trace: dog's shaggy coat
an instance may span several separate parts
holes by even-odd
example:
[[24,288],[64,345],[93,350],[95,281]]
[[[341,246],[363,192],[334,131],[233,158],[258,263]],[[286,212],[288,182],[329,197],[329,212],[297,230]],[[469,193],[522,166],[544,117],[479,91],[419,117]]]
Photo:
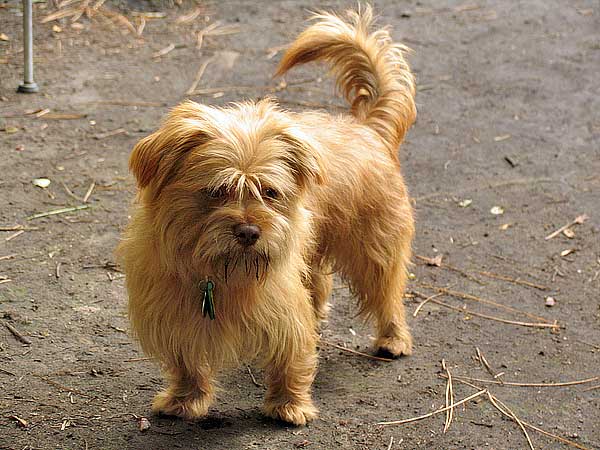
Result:
[[[188,101],[173,109],[159,130],[139,142],[133,150],[129,166],[137,179],[139,191],[130,222],[118,250],[126,273],[131,325],[146,354],[158,359],[170,384],[155,397],[153,410],[194,420],[206,414],[214,396],[214,378],[226,366],[254,361],[265,369],[267,391],[264,409],[269,416],[299,425],[317,417],[310,393],[317,363],[318,322],[325,317],[333,272],[339,272],[359,299],[360,313],[377,321],[377,350],[392,356],[411,353],[412,341],[404,318],[403,297],[413,234],[413,215],[396,151],[415,118],[414,80],[403,54],[406,48],[392,43],[386,29],[369,34],[372,12],[368,7],[361,12],[350,12],[348,22],[333,14],[317,14],[316,23],[303,32],[284,55],[277,73],[281,75],[295,65],[318,60],[329,62],[338,87],[351,104],[351,114],[336,116],[316,112],[294,113],[281,110],[272,99],[215,108]],[[214,284],[216,320],[202,316],[202,285],[210,279]],[[239,225],[251,226],[257,239],[251,243],[240,240]]]

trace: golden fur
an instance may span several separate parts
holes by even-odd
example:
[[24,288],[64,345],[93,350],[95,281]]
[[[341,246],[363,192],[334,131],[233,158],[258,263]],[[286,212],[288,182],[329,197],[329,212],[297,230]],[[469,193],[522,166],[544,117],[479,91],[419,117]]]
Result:
[[[317,417],[310,392],[317,365],[318,323],[326,314],[332,272],[339,272],[359,298],[360,313],[377,321],[377,350],[393,356],[411,353],[412,344],[402,303],[414,229],[412,211],[395,152],[415,118],[414,79],[403,56],[403,47],[393,44],[386,29],[369,34],[371,8],[359,12],[351,12],[347,22],[332,14],[316,15],[317,22],[302,33],[283,57],[277,73],[282,74],[295,65],[319,59],[330,63],[338,85],[352,105],[351,115],[333,116],[318,112],[296,113],[283,111],[270,99],[216,108],[188,101],[173,109],[159,130],[138,142],[131,155],[130,168],[138,180],[139,190],[132,216],[117,253],[126,271],[131,325],[145,353],[159,360],[170,385],[154,399],[154,411],[194,419],[204,416],[214,398],[214,380],[221,368],[252,361],[265,369],[267,388],[264,410],[269,416],[299,425]],[[201,314],[202,282],[209,279],[214,282],[216,321]],[[260,239],[252,246],[242,246],[233,231],[237,224],[254,224],[260,228]]]

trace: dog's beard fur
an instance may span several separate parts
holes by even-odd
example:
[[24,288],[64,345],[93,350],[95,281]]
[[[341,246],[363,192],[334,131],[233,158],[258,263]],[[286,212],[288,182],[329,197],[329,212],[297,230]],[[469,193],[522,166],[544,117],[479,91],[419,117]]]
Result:
[[[129,162],[139,186],[137,204],[119,251],[127,277],[131,325],[146,353],[159,359],[171,384],[168,389],[156,397],[153,410],[193,419],[203,416],[214,396],[213,376],[225,364],[256,359],[266,370],[268,389],[264,406],[267,415],[300,425],[317,416],[310,397],[310,387],[316,368],[317,321],[325,316],[332,283],[329,268],[339,272],[359,299],[361,314],[377,320],[377,348],[389,357],[410,354],[412,343],[402,304],[414,230],[412,211],[395,152],[415,117],[414,80],[403,56],[404,47],[392,43],[386,29],[368,34],[372,11],[368,7],[346,21],[325,13],[292,44],[280,63],[279,74],[296,65],[315,60],[329,61],[338,84],[352,106],[350,115],[334,117],[323,113],[296,114],[282,111],[271,99],[216,108],[187,101],[173,109],[159,130],[137,143]],[[209,279],[215,282],[216,321],[201,317],[199,282]],[[249,224],[260,229],[260,238],[250,246],[241,239],[235,227]]]

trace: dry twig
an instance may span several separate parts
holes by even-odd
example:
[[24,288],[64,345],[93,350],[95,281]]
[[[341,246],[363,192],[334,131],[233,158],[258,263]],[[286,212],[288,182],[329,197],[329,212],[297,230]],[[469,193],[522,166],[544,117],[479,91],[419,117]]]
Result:
[[331,346],[346,352],[361,356],[366,358],[380,361],[391,362],[393,361],[393,359],[385,358],[372,355],[354,350],[321,339],[320,343]]
[[[492,369],[487,360],[483,354],[478,347],[475,347],[478,359],[482,365],[494,379],[499,379],[499,378],[502,374],[503,373],[496,374]],[[500,381],[502,382],[501,378]]]
[[523,422],[510,410],[507,406],[489,392],[486,393],[491,403],[503,414],[515,421],[519,426],[523,432],[527,440],[529,446],[531,450],[535,450],[535,449]]
[[86,203],[87,203],[95,187],[95,182],[92,182],[90,185],[83,198],[83,202]]
[[444,295],[443,293],[438,293],[431,296],[427,297],[421,302],[418,305],[413,314],[413,317],[416,317],[419,312],[424,305],[431,300],[437,297]]
[[197,72],[193,82],[189,89],[186,91],[186,95],[191,95],[196,91],[197,87],[200,82],[203,75],[208,65],[212,62],[213,58],[209,58],[204,61],[201,64]]
[[529,383],[513,382],[496,380],[492,380],[482,379],[459,375],[455,375],[454,378],[457,380],[468,381],[473,381],[482,383],[497,384],[506,386],[527,387],[561,387],[579,385],[589,383],[595,381],[600,380],[600,376],[596,376],[588,379],[565,382],[549,383]]
[[62,208],[55,210],[35,214],[26,218],[26,220],[32,220],[49,216],[55,215],[82,210],[90,208],[92,206],[85,204],[87,205],[78,205],[80,206]]
[[415,254],[415,258],[425,262],[426,265],[438,267],[451,271],[458,273],[470,280],[475,282],[481,285],[486,285],[482,281],[463,270],[453,266],[446,263],[434,264],[432,259],[427,257]]
[[548,286],[541,285],[517,278],[513,278],[506,276],[485,271],[478,271],[476,272],[484,276],[505,281],[524,286],[534,288],[540,290],[549,290]]
[[20,230],[5,238],[5,241],[8,242],[26,232],[24,231],[26,230]]
[[426,283],[421,283],[420,285],[425,288],[434,290],[448,295],[454,297],[486,304],[515,313],[524,315],[531,318],[544,322],[549,323],[549,321],[543,317],[532,314],[491,300],[484,299],[480,297],[470,294],[458,291],[451,290],[447,288],[437,286]]
[[[589,450],[588,448],[581,445],[577,443],[562,437],[549,432],[522,420],[521,419],[521,423],[526,427],[539,432],[540,433],[555,439],[569,446],[583,450]],[[462,380],[455,377],[454,379],[459,382],[463,384],[467,385],[475,389],[481,390],[482,388],[467,381]],[[493,397],[497,400],[499,399],[496,396]],[[444,377],[444,375],[441,376]]]
[[452,421],[454,408],[454,394],[453,390],[452,377],[444,359],[442,359],[442,367],[445,371],[447,376],[446,390],[445,393],[446,407],[450,408],[446,411],[446,419],[443,432],[446,433],[450,426]]
[[561,227],[552,233],[545,237],[545,240],[549,240],[555,237],[565,230],[576,224],[581,224],[585,222],[589,217],[585,214],[582,214],[569,223]]
[[[460,308],[434,299],[430,299],[429,301],[438,305],[473,316],[508,324],[520,326],[530,327],[537,328],[546,328],[559,329],[562,327],[556,323],[556,322],[552,324],[548,323],[536,323],[516,321],[506,319],[488,315],[479,313],[469,310],[465,308]],[[423,298],[427,298],[428,297],[416,291],[412,291],[414,294]]]
[[256,380],[256,379],[249,365],[247,365],[247,370],[251,378],[252,382],[255,386],[263,388],[264,386]]
[[[440,413],[444,412],[451,407],[443,407],[424,415],[407,419],[392,421],[381,422],[377,422],[376,425],[395,425],[413,422],[425,419]],[[476,398],[487,393],[487,389],[482,389],[476,393],[469,396],[455,403],[453,403],[452,408],[458,406]]]
[[31,345],[32,344],[31,340],[24,336],[13,326],[9,323],[7,322],[3,322],[6,327],[16,339],[22,343],[27,345]]

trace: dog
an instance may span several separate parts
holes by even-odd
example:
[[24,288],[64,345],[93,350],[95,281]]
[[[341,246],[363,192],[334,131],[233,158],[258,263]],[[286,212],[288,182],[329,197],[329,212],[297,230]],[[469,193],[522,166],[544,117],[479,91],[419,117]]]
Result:
[[270,98],[214,107],[187,101],[174,108],[157,131],[135,144],[129,166],[139,185],[130,220],[117,251],[126,275],[131,327],[145,353],[159,361],[169,386],[153,400],[153,412],[194,420],[205,416],[215,396],[215,377],[225,368],[252,362],[264,369],[267,390],[264,405],[265,415],[300,426],[317,417],[318,411],[311,400],[311,386],[317,369],[318,324],[326,317],[333,273],[339,273],[357,297],[362,317],[376,320],[378,353],[391,357],[412,354],[412,338],[405,319],[403,299],[414,231],[413,212],[396,152],[416,117],[414,77],[405,59],[406,47],[393,43],[387,29],[370,32],[373,11],[368,7],[348,12],[347,18],[328,13],[315,14],[314,21],[291,45],[280,62],[276,75],[283,75],[294,66],[314,61],[328,62],[338,87],[350,104],[350,113],[335,116],[322,112],[288,112]]

